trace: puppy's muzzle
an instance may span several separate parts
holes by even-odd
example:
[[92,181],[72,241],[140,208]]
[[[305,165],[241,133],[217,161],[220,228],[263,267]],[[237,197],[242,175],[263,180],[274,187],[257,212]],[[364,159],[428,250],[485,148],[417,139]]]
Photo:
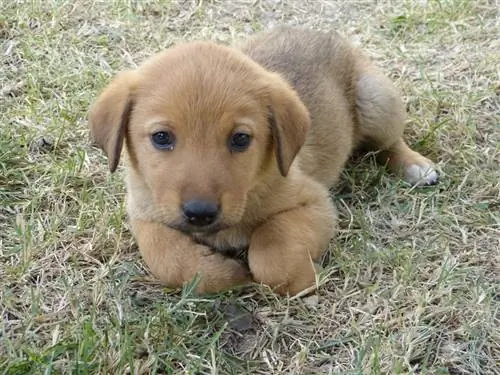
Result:
[[187,223],[193,226],[198,227],[203,227],[208,226],[214,223],[218,218],[220,209],[218,204],[212,201],[202,200],[198,199],[194,199],[184,203],[182,206],[183,215]]

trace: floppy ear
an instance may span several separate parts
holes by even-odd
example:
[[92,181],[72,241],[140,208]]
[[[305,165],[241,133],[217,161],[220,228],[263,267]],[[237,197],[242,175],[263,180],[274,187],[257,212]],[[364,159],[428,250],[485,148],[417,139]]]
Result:
[[137,81],[137,74],[133,71],[127,71],[118,74],[116,78],[105,89],[91,108],[89,116],[89,123],[93,139],[106,154],[108,158],[108,165],[111,172],[115,171],[118,165],[119,161],[125,134],[133,106],[133,97],[134,91]]
[[280,77],[276,75],[272,80],[270,96],[271,102],[269,106],[270,113],[269,118],[278,166],[282,176],[286,176],[295,157],[304,143],[310,126],[310,121],[309,112],[295,91]]

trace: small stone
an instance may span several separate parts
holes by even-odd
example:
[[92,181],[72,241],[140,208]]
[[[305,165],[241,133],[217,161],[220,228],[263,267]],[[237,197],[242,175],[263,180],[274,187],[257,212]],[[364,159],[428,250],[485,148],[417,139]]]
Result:
[[318,306],[319,302],[319,296],[316,294],[314,294],[307,297],[303,298],[303,301],[305,305],[311,308],[315,308]]
[[52,138],[45,136],[36,139],[31,143],[30,147],[30,151],[35,152],[41,153],[45,152],[49,152],[53,151],[54,147],[54,142]]

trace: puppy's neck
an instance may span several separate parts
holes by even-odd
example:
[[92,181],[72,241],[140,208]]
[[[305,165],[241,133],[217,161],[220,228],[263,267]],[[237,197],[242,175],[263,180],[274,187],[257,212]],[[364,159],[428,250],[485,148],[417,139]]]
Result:
[[248,222],[250,225],[263,222],[273,215],[307,203],[319,191],[324,193],[328,191],[324,187],[300,170],[297,159],[292,165],[286,176],[283,176],[278,173],[269,173],[261,178],[252,190],[248,194],[247,208],[244,215],[243,222]]

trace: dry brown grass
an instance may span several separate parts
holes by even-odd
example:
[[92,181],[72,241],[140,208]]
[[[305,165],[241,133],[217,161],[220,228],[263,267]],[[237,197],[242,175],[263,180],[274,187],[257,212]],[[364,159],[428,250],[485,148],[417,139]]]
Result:
[[[498,2],[482,0],[403,1],[399,2],[242,0],[234,1],[5,1],[0,3],[0,368],[3,374],[67,373],[278,374],[500,374],[500,275],[499,228],[500,174]],[[444,174],[437,188],[412,189],[375,166],[371,155],[352,162],[334,196],[342,214],[341,235],[328,254],[317,298],[293,299],[278,298],[264,288],[253,287],[207,298],[166,290],[148,278],[125,222],[121,176],[109,176],[102,153],[90,146],[85,115],[90,102],[117,71],[135,65],[154,52],[183,40],[208,39],[227,43],[282,23],[338,30],[365,48],[403,90],[409,111],[408,139],[414,147],[437,161]]]

